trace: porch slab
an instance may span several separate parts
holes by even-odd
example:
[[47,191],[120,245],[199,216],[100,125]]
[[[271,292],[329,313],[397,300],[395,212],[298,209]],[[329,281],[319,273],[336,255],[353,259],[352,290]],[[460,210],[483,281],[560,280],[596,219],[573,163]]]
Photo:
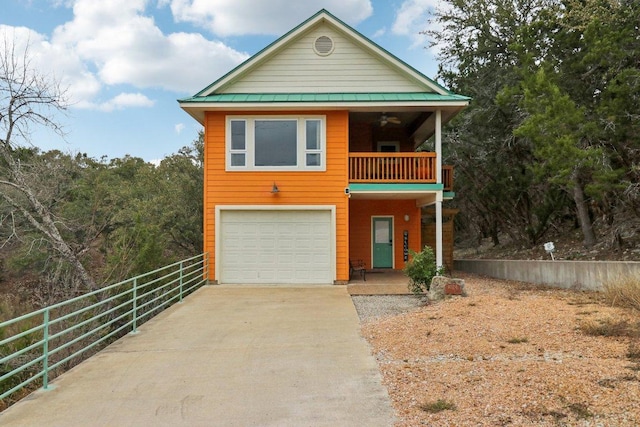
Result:
[[409,279],[403,272],[396,270],[375,270],[366,272],[366,281],[362,280],[359,274],[354,275],[352,279],[347,285],[347,290],[350,295],[412,295],[408,287]]

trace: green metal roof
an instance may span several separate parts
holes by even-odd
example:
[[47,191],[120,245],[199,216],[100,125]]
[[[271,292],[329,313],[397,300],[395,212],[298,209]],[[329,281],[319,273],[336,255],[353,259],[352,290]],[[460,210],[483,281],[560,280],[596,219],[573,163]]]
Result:
[[418,101],[419,102],[437,102],[468,101],[472,98],[451,93],[446,95],[434,93],[413,92],[409,93],[399,92],[400,93],[388,92],[385,93],[274,93],[252,94],[218,94],[206,96],[195,96],[178,100],[181,103],[272,103],[285,102],[289,103],[302,102],[312,103],[317,102],[398,102]]

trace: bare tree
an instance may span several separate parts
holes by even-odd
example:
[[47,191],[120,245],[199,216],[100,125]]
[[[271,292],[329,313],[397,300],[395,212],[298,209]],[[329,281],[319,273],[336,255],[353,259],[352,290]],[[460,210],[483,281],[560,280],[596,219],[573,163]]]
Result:
[[[73,249],[64,238],[61,229],[63,221],[56,217],[51,207],[43,201],[47,186],[54,186],[55,183],[34,179],[34,172],[37,168],[33,164],[29,164],[30,158],[23,155],[26,148],[31,146],[32,127],[44,127],[54,131],[58,135],[63,136],[63,130],[56,120],[56,115],[65,112],[68,106],[65,91],[56,81],[32,68],[28,47],[18,53],[15,41],[9,39],[5,36],[0,45],[0,198],[27,222],[51,248],[58,264],[53,270],[52,276],[54,281],[60,282],[58,272],[62,271],[61,265],[68,265],[72,273],[66,286],[76,288],[79,284],[86,289],[94,289],[97,285],[80,260],[86,248]],[[19,230],[13,229],[8,235],[17,236]],[[15,227],[15,222],[5,222],[5,226]]]

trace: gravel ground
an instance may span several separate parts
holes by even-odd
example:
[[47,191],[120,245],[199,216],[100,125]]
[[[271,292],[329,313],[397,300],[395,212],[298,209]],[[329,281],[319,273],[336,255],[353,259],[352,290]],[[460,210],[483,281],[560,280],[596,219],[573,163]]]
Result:
[[424,296],[404,295],[373,295],[371,296],[352,296],[352,300],[358,314],[361,323],[364,323],[379,319],[383,317],[392,316],[412,311],[424,306],[429,302]]
[[640,313],[608,306],[597,293],[552,289],[512,282],[469,276],[464,276],[468,297],[456,297],[429,304],[416,296],[359,296],[352,299],[361,319],[361,334],[371,345],[398,418],[396,427],[431,426],[579,426],[630,427],[640,425],[640,338],[636,335],[620,335],[611,330],[609,337],[585,333],[584,326],[628,325],[640,328]]

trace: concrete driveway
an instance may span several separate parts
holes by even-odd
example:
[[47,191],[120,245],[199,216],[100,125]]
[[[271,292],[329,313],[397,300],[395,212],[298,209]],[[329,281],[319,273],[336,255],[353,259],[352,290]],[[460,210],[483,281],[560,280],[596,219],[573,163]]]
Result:
[[391,426],[394,418],[387,392],[381,384],[381,375],[367,343],[359,334],[359,323],[355,309],[344,286],[242,286],[204,286],[181,304],[175,305],[140,327],[138,334],[126,336],[54,381],[52,390],[35,392],[0,415],[0,425],[5,426],[249,426]]

